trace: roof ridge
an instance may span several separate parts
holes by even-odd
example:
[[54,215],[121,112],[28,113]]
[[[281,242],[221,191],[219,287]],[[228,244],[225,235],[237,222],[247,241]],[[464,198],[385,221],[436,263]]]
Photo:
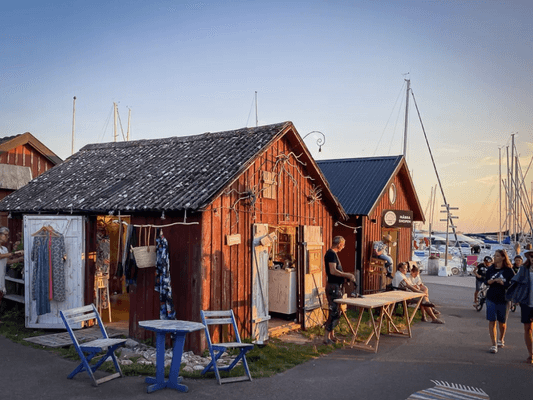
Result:
[[284,122],[254,127],[245,127],[233,130],[214,132],[207,132],[198,134],[183,136],[174,136],[165,138],[147,139],[142,139],[125,142],[117,142],[95,143],[84,146],[80,151],[85,150],[91,150],[113,148],[140,147],[144,146],[178,143],[194,142],[204,140],[210,140],[214,138],[222,138],[237,135],[259,133],[267,129],[275,129],[279,130],[286,125],[291,123],[289,120]]

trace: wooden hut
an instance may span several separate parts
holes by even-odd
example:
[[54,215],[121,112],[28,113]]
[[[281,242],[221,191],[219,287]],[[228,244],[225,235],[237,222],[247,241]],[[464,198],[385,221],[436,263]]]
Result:
[[344,269],[350,272],[355,272],[359,280],[359,288],[362,294],[384,290],[387,283],[383,269],[371,261],[373,242],[381,240],[384,235],[391,235],[396,246],[390,247],[390,254],[394,261],[394,269],[399,262],[411,260],[413,239],[412,228],[413,221],[424,221],[424,216],[404,156],[373,157],[327,160],[317,162],[328,180],[331,190],[341,203],[349,217],[346,222],[337,222],[333,229],[333,234],[344,236],[347,242],[345,248],[339,255]]
[[[99,227],[105,226],[109,239],[109,279],[111,304],[116,308],[127,303],[126,316],[118,316],[117,320],[126,318],[130,337],[144,339],[152,335],[138,326],[139,321],[159,318],[159,294],[154,290],[155,268],[139,268],[125,280],[120,274],[125,236],[124,222],[137,227],[141,242],[162,232],[169,243],[170,276],[177,319],[200,321],[199,310],[234,309],[242,337],[250,337],[260,343],[266,340],[277,316],[295,318],[300,328],[322,323],[322,298],[325,275],[322,265],[323,254],[331,243],[333,222],[346,216],[291,121],[259,127],[182,137],[88,145],[59,165],[0,202],[0,208],[28,221],[25,236],[31,237],[41,226],[50,225],[66,235],[68,253],[80,256],[68,257],[71,285],[82,287],[68,292],[66,301],[52,305],[52,313],[40,316],[40,326],[59,327],[58,310],[94,302],[95,273],[100,243],[98,237]],[[203,347],[202,333],[189,335],[187,347],[197,351]],[[26,319],[34,323],[33,302],[26,287]],[[32,260],[26,258],[27,283]]]
[[[47,171],[63,161],[29,132],[7,137],[0,137],[0,200],[26,184],[32,179]],[[10,230],[17,233],[21,231],[21,226],[9,224],[7,212],[0,212],[0,226],[8,226]],[[12,234],[12,239],[16,238],[16,234]]]

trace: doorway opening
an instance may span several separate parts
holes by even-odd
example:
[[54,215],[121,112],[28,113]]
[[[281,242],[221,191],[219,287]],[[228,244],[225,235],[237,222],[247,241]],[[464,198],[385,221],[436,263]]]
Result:
[[288,226],[284,225],[278,226],[269,225],[268,230],[268,234],[276,236],[277,240],[274,240],[272,246],[269,247],[268,268],[268,306],[270,318],[268,325],[269,336],[272,337],[278,336],[289,331],[300,329],[301,325],[297,322],[298,302],[298,279],[297,275],[298,255],[298,230],[296,226]]
[[[124,269],[126,230],[126,224],[117,223],[117,217],[110,215],[97,216],[96,250],[96,266],[94,278],[95,303],[100,313],[103,323],[116,330],[123,330],[127,335],[129,328],[130,298],[127,290]],[[130,216],[121,216],[120,220],[130,224]]]

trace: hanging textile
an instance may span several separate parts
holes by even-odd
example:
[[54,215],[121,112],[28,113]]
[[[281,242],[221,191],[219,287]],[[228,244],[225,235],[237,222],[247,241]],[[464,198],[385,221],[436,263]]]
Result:
[[164,320],[175,319],[175,310],[173,305],[172,296],[171,281],[169,267],[168,242],[162,234],[156,239],[156,271],[155,290],[160,294],[160,319]]
[[136,262],[132,248],[137,246],[136,229],[133,225],[129,224],[127,229],[126,236],[126,240],[123,259],[124,261],[124,272],[126,281],[126,285],[128,285],[128,291],[130,285],[136,285],[137,281],[138,268]]
[[67,257],[63,235],[56,232],[50,228],[45,229],[38,232],[34,238],[31,257],[33,263],[32,286],[32,299],[36,301],[36,307],[37,315],[42,315],[50,312],[50,300],[61,302],[66,300],[66,284],[64,267],[64,263]]
[[105,228],[105,225],[100,225],[99,223],[97,233],[97,243],[96,266],[96,272],[102,274],[108,274],[109,270],[110,260],[110,239]]

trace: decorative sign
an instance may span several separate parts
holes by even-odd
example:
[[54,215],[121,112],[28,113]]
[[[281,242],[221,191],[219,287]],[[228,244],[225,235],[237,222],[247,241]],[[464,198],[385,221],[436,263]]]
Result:
[[317,250],[308,250],[308,273],[311,274],[317,273],[321,272],[322,258],[322,253],[320,249],[315,249]]
[[411,227],[413,222],[413,211],[391,210],[384,210],[382,217],[382,226],[387,227]]
[[226,235],[226,244],[229,246],[236,245],[241,243],[241,235],[239,234],[235,234],[231,235]]
[[274,243],[273,242],[277,240],[277,237],[275,233],[270,233],[270,234],[263,237],[260,241],[263,246],[270,246]]

